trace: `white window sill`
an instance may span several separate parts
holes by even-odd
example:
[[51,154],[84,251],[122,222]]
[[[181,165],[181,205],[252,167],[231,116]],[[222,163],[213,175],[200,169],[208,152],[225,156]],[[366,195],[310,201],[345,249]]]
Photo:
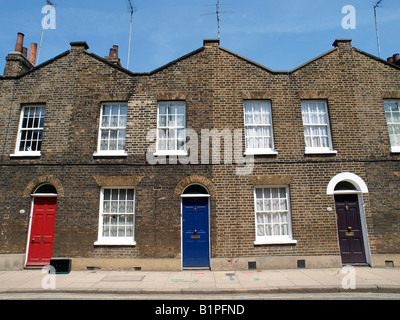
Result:
[[249,149],[245,151],[244,155],[277,155],[278,153],[278,152],[268,149]]
[[154,153],[154,156],[186,156],[188,155],[187,151],[158,151]]
[[306,148],[305,150],[305,154],[337,154],[337,151],[329,149],[330,148]]
[[400,153],[400,147],[398,146],[394,147],[391,147],[391,153]]
[[104,240],[99,240],[94,243],[95,246],[135,246],[136,244],[136,242],[130,239],[128,240],[106,240],[102,239]]
[[105,152],[99,151],[101,152],[95,152],[93,155],[93,157],[126,157],[127,155],[127,153],[123,151],[115,152]]
[[14,158],[21,157],[39,157],[41,156],[41,152],[39,151],[35,151],[37,152],[19,152],[14,154],[10,154],[10,157],[16,157]]
[[297,244],[297,240],[289,239],[271,239],[269,240],[258,240],[254,241],[254,245],[266,245],[283,244]]

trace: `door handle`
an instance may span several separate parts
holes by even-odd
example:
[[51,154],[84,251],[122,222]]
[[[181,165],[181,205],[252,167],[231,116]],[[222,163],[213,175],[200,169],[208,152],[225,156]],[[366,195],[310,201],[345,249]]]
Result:
[[350,226],[347,227],[347,232],[345,233],[347,237],[348,236],[353,237],[355,235],[353,231],[351,231],[352,229],[352,227]]

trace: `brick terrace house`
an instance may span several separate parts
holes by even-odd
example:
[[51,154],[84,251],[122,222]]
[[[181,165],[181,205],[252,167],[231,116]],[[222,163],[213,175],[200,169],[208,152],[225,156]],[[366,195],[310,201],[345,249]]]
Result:
[[47,265],[51,258],[71,258],[73,271],[95,268],[158,270],[180,270],[184,268],[210,268],[214,270],[234,270],[258,268],[339,267],[346,263],[375,266],[400,265],[400,203],[398,190],[400,179],[400,71],[398,54],[386,61],[352,47],[351,40],[336,40],[331,50],[290,71],[274,71],[220,47],[219,40],[204,40],[203,47],[151,72],[135,73],[120,67],[117,45],[110,50],[110,56],[104,58],[89,52],[87,42],[72,42],[70,50],[35,67],[35,45],[31,48],[29,57],[23,46],[23,35],[19,34],[15,51],[8,55],[4,74],[0,81],[0,268],[7,269]]

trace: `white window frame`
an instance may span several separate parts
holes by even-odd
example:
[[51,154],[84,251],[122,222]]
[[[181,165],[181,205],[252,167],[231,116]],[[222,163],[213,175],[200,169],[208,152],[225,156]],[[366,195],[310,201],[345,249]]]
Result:
[[[255,236],[256,240],[254,242],[255,245],[274,244],[296,244],[298,240],[294,240],[292,236],[291,210],[290,201],[290,193],[289,186],[285,185],[274,185],[272,186],[268,185],[266,186],[258,186],[254,187],[254,201],[255,223]],[[278,213],[287,212],[287,221],[288,235],[281,235],[259,236],[258,233],[258,224],[257,215],[262,212],[271,214]],[[286,201],[287,210],[280,210],[272,211],[274,210],[266,211],[257,211],[257,189],[262,189],[264,194],[264,189],[278,189],[278,195],[279,193],[279,189],[285,189]],[[273,224],[270,229],[273,230]],[[272,209],[272,203],[271,206]]]
[[[335,154],[338,152],[333,149],[331,137],[331,133],[329,120],[328,105],[326,100],[302,100],[301,103],[301,109],[303,125],[304,130],[303,135],[304,135],[305,151],[306,154]],[[326,127],[327,137],[327,141],[328,147],[321,147],[307,146],[306,135],[306,127],[310,128],[317,127]],[[309,106],[312,103],[319,104],[323,104],[325,108],[325,119],[326,123],[311,123],[311,117],[310,118],[310,123],[305,123],[304,118],[304,108],[307,107],[307,112],[310,113]],[[321,133],[318,137],[322,137]],[[313,136],[311,134],[311,142]],[[321,119],[318,117],[318,121]]]
[[[121,187],[105,187],[101,189],[100,196],[99,217],[98,236],[98,240],[93,245],[127,245],[132,246],[136,245],[135,236],[135,225],[136,189],[133,187],[129,187],[123,186]],[[103,236],[103,221],[104,215],[109,215],[114,213],[104,213],[104,190],[133,190],[133,213],[115,213],[115,215],[133,215],[133,233],[132,237],[107,237]]]
[[[127,124],[126,122],[125,127],[119,125],[114,127],[109,126],[107,127],[102,127],[103,115],[104,110],[105,106],[109,105],[112,106],[119,105],[117,106],[125,105],[128,111],[128,106],[127,103],[116,103],[112,102],[114,103],[104,103],[101,105],[100,112],[99,128],[98,135],[98,139],[97,152],[94,153],[93,156],[127,156],[126,150]],[[101,142],[102,130],[117,130],[117,134],[118,136],[120,130],[125,130],[125,143],[124,150],[101,150]],[[118,120],[120,116],[120,108],[118,114]],[[118,138],[117,140],[117,148],[118,146]],[[128,114],[128,112],[127,111],[127,113],[126,118]]]
[[[26,110],[32,108],[44,108],[44,117],[42,118],[45,118],[46,110],[46,106],[44,105],[26,105],[22,107],[20,115],[19,127],[17,136],[17,140],[14,154],[11,154],[12,157],[18,157],[33,156],[31,157],[41,156],[41,150],[29,151],[20,151],[21,138],[23,130],[24,131],[41,131],[42,138],[41,143],[43,139],[44,125],[44,119],[43,122],[43,127],[39,126],[34,128],[22,128],[25,111]],[[40,125],[40,120],[39,123]]]
[[[186,141],[186,103],[183,101],[159,101],[157,108],[157,134],[156,149],[155,156],[162,155],[180,155],[187,156]],[[160,105],[168,105],[170,104],[175,105],[180,105],[184,106],[184,126],[178,126],[178,123],[174,126],[160,126]],[[184,134],[184,150],[173,149],[175,150],[160,150],[159,146],[160,140],[160,133],[159,135],[161,129],[168,129],[183,130]],[[166,117],[168,117],[168,113],[166,113]],[[178,140],[176,138],[176,143]],[[175,146],[177,147],[177,142]]]
[[[274,149],[274,138],[273,131],[272,114],[272,110],[271,101],[267,100],[246,100],[243,104],[244,127],[245,131],[245,155],[275,155],[278,153]],[[266,128],[270,129],[270,137],[268,137],[271,141],[271,148],[248,148],[247,137],[246,133],[248,128],[258,128],[256,127]],[[268,111],[267,118],[268,116],[268,123],[255,124],[254,117],[254,107],[251,112],[253,119],[253,124],[246,124],[246,104],[256,104],[254,103],[266,104]],[[266,137],[262,136],[263,140]],[[262,113],[260,113],[262,120]]]
[[[398,130],[400,131],[400,111],[398,111],[398,115],[397,120],[399,121],[393,121],[396,118],[393,116],[393,112],[392,108],[390,109],[391,119],[392,121],[389,121],[390,120],[388,116],[388,111],[386,111],[386,104],[389,103],[396,103],[399,110],[400,106],[400,100],[393,99],[389,100],[384,100],[384,106],[386,121],[391,147],[391,152],[394,153],[400,153],[400,136],[398,145],[394,145],[392,140],[391,135],[394,135],[391,132],[390,126],[399,126]],[[397,135],[396,132],[395,135]]]

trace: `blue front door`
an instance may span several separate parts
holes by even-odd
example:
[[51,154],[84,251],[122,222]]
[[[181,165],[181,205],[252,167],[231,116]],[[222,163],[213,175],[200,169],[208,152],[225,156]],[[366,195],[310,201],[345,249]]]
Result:
[[208,197],[199,197],[197,198],[182,198],[182,225],[183,237],[182,241],[183,267],[210,267],[209,238],[209,220]]

